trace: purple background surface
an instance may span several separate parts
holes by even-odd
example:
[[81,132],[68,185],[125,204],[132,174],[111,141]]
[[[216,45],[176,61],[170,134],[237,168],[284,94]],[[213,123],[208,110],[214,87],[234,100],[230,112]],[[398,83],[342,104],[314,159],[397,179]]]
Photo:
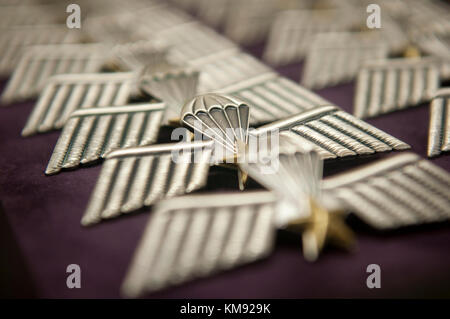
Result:
[[[19,134],[34,105],[34,100],[0,108],[0,198],[6,218],[2,215],[2,260],[3,294],[15,297],[22,296],[48,298],[120,298],[119,289],[134,251],[150,214],[149,210],[87,228],[80,227],[80,220],[102,165],[91,166],[46,177],[44,171],[60,132],[53,132],[23,139]],[[381,234],[371,230],[354,220],[352,225],[358,236],[358,250],[352,254],[328,248],[316,263],[308,263],[302,258],[300,238],[293,240],[282,237],[277,241],[275,252],[266,260],[221,274],[149,295],[154,298],[303,298],[416,297],[450,297],[450,225],[446,223]],[[427,144],[429,111],[427,104],[373,119],[368,122],[411,145],[413,151],[425,157]],[[347,84],[317,91],[320,95],[351,113],[355,85]],[[199,192],[236,191],[235,176],[214,168],[206,188]],[[372,263],[380,264],[382,271],[382,288],[371,290],[366,287],[366,266]],[[68,289],[66,285],[66,266],[73,263],[80,264],[82,272],[82,289]],[[390,155],[382,154],[361,160],[357,159],[326,163],[326,175],[354,167],[363,162]],[[299,81],[302,65],[297,64],[276,69],[282,74],[295,81]],[[449,155],[443,155],[431,161],[450,172]],[[247,50],[259,57],[262,46],[257,46]],[[163,130],[159,141],[167,141],[167,130]],[[260,187],[253,182],[249,188]]]

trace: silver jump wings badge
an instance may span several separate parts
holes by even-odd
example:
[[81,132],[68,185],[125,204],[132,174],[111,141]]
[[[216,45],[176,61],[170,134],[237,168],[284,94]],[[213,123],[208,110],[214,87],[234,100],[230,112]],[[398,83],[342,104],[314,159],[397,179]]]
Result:
[[[353,235],[338,218],[338,214],[332,215],[319,206],[321,169],[320,157],[314,153],[291,153],[285,157],[280,157],[279,170],[269,175],[260,174],[255,166],[246,166],[254,177],[277,190],[283,189],[281,197],[269,192],[248,192],[237,194],[217,194],[179,197],[173,200],[160,202],[151,217],[134,257],[122,288],[126,297],[134,297],[198,278],[207,276],[264,258],[273,251],[277,229],[288,227],[292,229],[302,228],[305,256],[311,260],[315,259],[327,240],[332,238],[348,244],[353,241]],[[283,214],[286,209],[294,211],[294,215]],[[284,205],[288,200],[290,205]]]
[[293,151],[280,156],[279,171],[272,174],[262,174],[257,164],[249,167],[250,175],[275,192],[247,192],[236,194],[193,195],[160,202],[153,213],[137,249],[122,287],[123,294],[128,297],[135,297],[206,276],[264,258],[272,252],[276,238],[276,230],[280,228],[296,231],[301,230],[305,257],[314,260],[327,241],[345,247],[350,247],[355,237],[342,220],[342,211],[350,211],[373,227],[383,230],[431,222],[445,221],[450,218],[449,204],[450,174],[413,154],[399,155],[320,181],[322,167],[318,156],[304,151]]

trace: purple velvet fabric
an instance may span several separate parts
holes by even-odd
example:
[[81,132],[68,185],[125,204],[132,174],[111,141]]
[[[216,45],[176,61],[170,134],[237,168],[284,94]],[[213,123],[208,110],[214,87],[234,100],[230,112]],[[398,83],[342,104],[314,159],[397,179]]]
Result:
[[[0,107],[0,197],[6,216],[5,223],[11,234],[3,244],[17,252],[21,266],[9,259],[3,261],[2,272],[8,269],[9,287],[15,287],[14,296],[33,296],[43,298],[120,298],[119,289],[134,251],[150,215],[149,210],[87,228],[80,227],[80,220],[101,169],[100,165],[65,172],[46,178],[44,171],[60,132],[53,132],[26,138],[21,138],[20,133],[34,105],[34,101]],[[419,227],[405,231],[383,234],[372,231],[360,223],[352,224],[358,236],[358,249],[352,254],[328,248],[316,263],[308,263],[301,257],[301,240],[278,240],[273,254],[266,260],[208,278],[149,295],[154,298],[304,298],[327,297],[335,298],[382,297],[450,297],[450,228],[448,223]],[[368,122],[411,145],[413,151],[425,157],[427,143],[429,112],[427,104],[373,119]],[[354,93],[354,84],[348,84],[320,90],[319,94],[351,113]],[[212,172],[204,192],[224,190],[235,191],[236,176],[217,169]],[[68,289],[66,285],[66,266],[73,263],[81,265],[82,289]],[[370,290],[366,286],[366,266],[373,263],[381,265],[381,289]],[[358,165],[364,161],[355,159],[326,163],[326,175]],[[282,74],[298,82],[301,72],[301,64],[276,69]],[[431,161],[450,171],[449,155],[443,155]],[[261,46],[248,49],[258,57],[261,52]],[[160,141],[167,141],[167,129],[160,136]],[[389,156],[384,154],[367,159]],[[259,187],[253,182],[252,188]]]

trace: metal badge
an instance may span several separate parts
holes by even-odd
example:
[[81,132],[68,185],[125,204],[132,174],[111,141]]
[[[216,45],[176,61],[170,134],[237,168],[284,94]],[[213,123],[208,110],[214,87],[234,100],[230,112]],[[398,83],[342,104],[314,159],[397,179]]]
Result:
[[131,94],[136,77],[135,73],[131,72],[121,72],[117,73],[68,74],[58,75],[51,77],[47,82],[22,132],[22,136],[29,136],[38,133],[62,128],[73,111],[84,108],[113,106],[126,104]]
[[368,62],[363,66],[358,75],[354,109],[354,115],[360,118],[367,118],[413,106],[431,100],[439,86],[439,61],[431,57],[429,58],[415,58],[383,60],[371,62]]
[[86,164],[105,157],[106,154],[115,149],[150,145],[156,141],[165,108],[165,105],[161,103],[149,104],[151,103],[109,107],[103,107],[80,110],[73,112],[65,125],[56,145],[49,163],[45,172],[48,175],[57,173],[62,169],[73,168],[81,164]]
[[276,197],[272,193],[266,192],[248,192],[238,194],[196,195],[186,196],[163,201],[158,204],[151,216],[127,274],[122,287],[123,294],[128,297],[136,297],[145,293],[163,289],[175,284],[179,284],[252,262],[265,257],[273,250],[276,232],[276,226],[273,221]]
[[315,36],[307,52],[305,63],[305,69],[302,79],[302,83],[305,87],[317,89],[334,85],[350,81],[354,79],[358,73],[360,67],[364,61],[376,59],[381,59],[387,57],[388,49],[386,45],[382,42],[378,42],[364,36],[364,33],[326,33]]
[[348,29],[353,23],[352,19],[344,18],[349,16],[349,11],[335,10],[332,9],[328,10],[293,10],[281,12],[277,15],[270,31],[263,58],[264,60],[273,65],[282,65],[300,61],[306,55],[307,51],[311,44],[312,37],[320,33],[329,32],[344,31]]
[[[322,163],[315,152],[293,152],[280,158],[280,169],[274,174],[260,174],[257,168],[250,165],[246,166],[252,176],[270,189],[275,190],[278,194],[267,192],[249,192],[237,194],[221,194],[189,196],[163,201],[156,206],[156,210],[152,215],[135,254],[122,288],[123,293],[128,297],[135,297],[194,279],[206,276],[264,258],[273,251],[277,228],[287,228],[292,231],[301,230],[305,257],[311,261],[316,259],[327,241],[342,244],[347,247],[353,242],[354,236],[340,218],[339,213],[329,213],[320,203],[320,180],[322,176]],[[292,215],[287,218],[279,218],[285,209],[292,209],[301,216]],[[288,201],[290,206],[283,205]]]
[[382,131],[363,121],[358,119],[335,106],[322,106],[308,110],[296,115],[269,124],[261,127],[254,131],[256,135],[275,130],[286,131],[286,134],[297,140],[299,144],[311,145],[324,159],[335,158],[383,152],[394,150],[404,150],[410,148],[409,145]]
[[[186,103],[181,112],[181,118],[184,124],[198,130],[214,141],[169,144],[160,146],[140,147],[114,151],[107,155],[92,198],[84,217],[82,223],[87,225],[98,222],[103,218],[108,218],[116,216],[122,213],[148,206],[161,199],[190,192],[203,186],[206,181],[210,164],[214,162],[225,160],[215,153],[213,159],[213,143],[218,143],[230,150],[232,155],[236,156],[238,152],[237,146],[232,141],[237,139],[243,143],[247,143],[249,113],[248,106],[237,100],[224,96],[212,94],[197,97]],[[194,119],[204,124],[206,128],[217,129],[225,133],[227,128],[235,128],[238,132],[230,133],[222,138],[210,135],[193,123]],[[173,153],[182,149],[184,153],[182,160],[178,161],[173,158]],[[159,128],[160,123],[152,123],[148,130],[149,134]],[[241,187],[246,180],[243,176],[239,174]],[[62,136],[62,144],[67,145],[66,137]],[[112,205],[108,202],[110,198],[117,198]],[[66,154],[65,145],[61,154]],[[66,127],[72,130],[69,122]],[[63,155],[54,155],[61,159]],[[229,134],[239,134],[231,137]],[[60,162],[56,161],[58,167]],[[80,152],[76,151],[75,156]]]
[[[91,225],[99,222],[103,219],[113,218],[123,213],[127,213],[152,204],[164,198],[171,197],[191,192],[202,187],[206,182],[209,170],[212,151],[211,142],[178,143],[132,148],[113,151],[106,156],[101,172],[87,208],[82,219],[82,225]],[[173,153],[181,154],[179,160],[175,161]]]
[[[383,229],[426,222],[446,220],[450,217],[448,194],[450,176],[444,171],[413,154],[400,155],[381,161],[358,170],[327,179],[321,184],[322,167],[319,157],[312,152],[294,151],[280,155],[280,169],[274,174],[260,174],[257,167],[248,166],[250,174],[269,189],[273,189],[277,194],[266,192],[251,192],[236,194],[222,194],[187,196],[160,202],[149,221],[123,284],[122,291],[126,297],[135,297],[209,275],[266,257],[273,250],[276,229],[282,227],[294,231],[301,230],[304,256],[309,260],[315,260],[326,242],[330,242],[350,249],[354,240],[354,235],[342,220],[339,212],[330,212],[327,207],[346,207],[372,226]],[[287,216],[282,210],[293,209],[304,217]],[[331,203],[330,199],[338,200],[340,204]],[[287,201],[292,205],[286,206]]]
[[335,198],[342,204],[371,226],[380,229],[391,229],[400,227],[447,220],[450,218],[450,174],[444,170],[412,153],[395,156],[343,174],[333,177],[324,180],[323,188],[327,191],[330,196]]
[[[404,150],[410,148],[407,144],[333,106],[324,106],[315,108],[273,123],[260,127],[252,132],[252,136],[259,136],[276,130],[284,131],[283,135],[288,135],[300,145],[310,145],[325,159],[361,155],[397,150]],[[240,143],[247,144],[247,130],[250,120],[250,112],[254,112],[251,105],[234,97],[214,94],[200,95],[186,104],[182,111],[182,120],[185,125],[202,134],[207,136],[234,153],[238,155]],[[246,133],[241,135],[227,131],[227,127]],[[222,132],[222,135],[209,136],[206,131],[213,131]]]
[[[446,14],[448,8],[444,5],[431,9],[421,1],[408,4],[397,1],[377,1],[382,9],[381,23],[382,27],[378,29],[370,29],[361,13],[366,11],[368,3],[344,1],[342,2],[332,2],[326,5],[328,9],[310,10],[292,10],[278,13],[275,21],[272,25],[264,55],[264,59],[273,65],[287,64],[300,61],[306,55],[307,51],[316,35],[330,32],[355,31],[367,31],[362,33],[368,40],[372,39],[376,43],[382,42],[386,44],[390,54],[398,55],[407,47],[410,38],[415,38],[425,33],[434,32],[446,33],[448,29],[448,18]],[[434,22],[437,16],[439,23]],[[428,28],[431,24],[434,27]]]
[[65,44],[63,45],[53,45],[31,46],[25,50],[6,87],[1,98],[2,103],[10,103],[15,101],[28,99],[36,96],[43,89],[48,78],[53,75],[65,73],[89,73],[98,72],[110,56],[110,53],[106,47],[100,44]]
[[13,71],[20,60],[22,50],[26,50],[26,46],[31,45],[58,44],[75,43],[80,41],[80,34],[76,31],[70,30],[64,25],[35,25],[33,26],[15,26],[2,29],[0,36],[0,75],[6,75]]
[[450,88],[445,88],[437,91],[431,103],[430,110],[430,122],[429,126],[428,149],[427,155],[430,157],[438,156],[441,152],[450,151]]

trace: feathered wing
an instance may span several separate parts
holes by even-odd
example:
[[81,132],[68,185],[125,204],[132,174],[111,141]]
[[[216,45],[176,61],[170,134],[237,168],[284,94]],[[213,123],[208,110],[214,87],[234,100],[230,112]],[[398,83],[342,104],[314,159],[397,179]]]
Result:
[[10,103],[15,101],[28,99],[37,96],[45,86],[47,80],[53,75],[65,73],[94,73],[99,71],[104,64],[110,57],[110,53],[105,45],[99,44],[66,44],[62,45],[43,45],[31,46],[25,49],[2,95],[1,100],[4,103]]
[[442,152],[450,150],[450,121],[448,120],[450,117],[450,89],[440,89],[436,94],[431,102],[430,111],[429,136],[428,139],[428,150],[427,152],[429,157],[437,156]]
[[157,138],[165,107],[164,103],[144,104],[137,104],[113,107],[95,108],[80,110],[73,113],[64,127],[59,138],[47,167],[45,174],[54,174],[60,171],[64,168],[71,168],[97,160],[104,157],[109,152],[117,149],[124,148],[149,145],[155,143]]
[[276,227],[273,222],[276,200],[271,192],[247,192],[235,194],[201,195],[186,196],[160,202],[150,218],[146,229],[136,252],[122,287],[123,294],[128,297],[136,297],[145,293],[163,289],[171,286],[226,270],[261,259],[266,256],[272,251],[276,232]]
[[62,128],[72,113],[79,109],[123,105],[127,103],[130,97],[135,79],[135,75],[131,72],[119,72],[117,73],[64,74],[58,75],[52,77],[47,81],[45,86],[22,132],[22,136],[28,136],[39,133]]
[[31,26],[27,25],[19,26],[9,26],[3,29],[0,38],[0,75],[7,75],[12,72],[20,60],[20,56],[19,52],[29,45],[61,44],[74,43],[81,41],[79,34],[68,29],[66,25],[54,24],[48,25],[35,25]]
[[389,158],[337,176],[325,179],[323,185],[323,194],[328,200],[336,202],[341,206],[346,207],[364,221],[373,227],[381,229],[392,229],[400,227],[447,220],[450,218],[450,174],[444,170],[412,153],[406,153]]
[[395,150],[403,150],[411,147],[407,144],[363,121],[334,106],[320,106],[286,118],[261,127],[254,131],[254,135],[269,134],[273,131],[279,131],[291,136],[300,145],[308,145],[318,152],[323,159],[327,159],[369,154],[384,152]]
[[356,92],[354,106],[354,115],[359,118],[367,118],[417,105],[430,100],[436,92],[439,86],[439,71],[440,61],[432,56],[425,58],[420,58],[390,59],[368,62],[363,65],[358,74]]
[[97,223],[104,219],[115,217],[121,214],[137,210],[145,206],[149,206],[162,199],[188,193],[200,188],[206,183],[212,152],[211,142],[197,142],[193,143],[179,143],[131,148],[113,151],[107,155],[91,198],[82,220],[82,225],[89,225]]

